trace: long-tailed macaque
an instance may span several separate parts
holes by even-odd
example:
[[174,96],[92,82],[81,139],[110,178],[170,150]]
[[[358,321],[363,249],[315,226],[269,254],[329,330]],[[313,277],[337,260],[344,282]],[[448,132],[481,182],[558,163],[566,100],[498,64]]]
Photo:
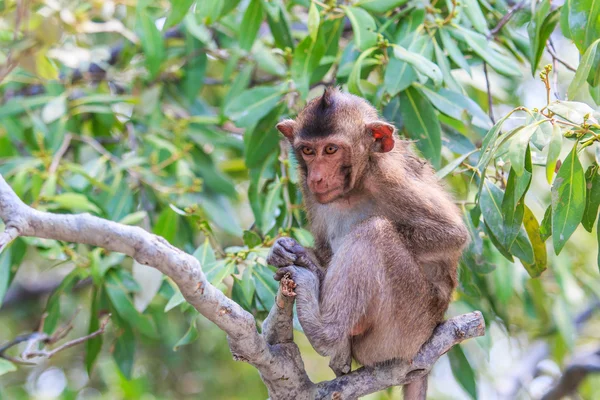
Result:
[[[469,236],[460,213],[449,194],[443,189],[429,164],[412,153],[407,142],[396,140],[394,126],[382,120],[372,106],[362,98],[330,88],[320,97],[310,102],[295,120],[284,120],[276,126],[289,141],[297,157],[305,205],[315,243],[315,249],[305,249],[290,238],[278,238],[268,257],[268,263],[279,268],[275,278],[279,280],[288,273],[295,284],[298,318],[308,339],[317,352],[330,358],[330,366],[338,376],[349,372],[352,358],[367,366],[393,359],[411,360],[442,320],[457,282],[457,263]],[[405,386],[405,399],[425,399],[427,382],[426,377]]]

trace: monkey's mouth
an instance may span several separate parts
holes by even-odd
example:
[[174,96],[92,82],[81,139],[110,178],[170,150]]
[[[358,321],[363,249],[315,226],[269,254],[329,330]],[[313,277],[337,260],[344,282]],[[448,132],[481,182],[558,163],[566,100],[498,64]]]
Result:
[[319,192],[314,191],[312,192],[315,197],[316,201],[322,204],[326,204],[334,201],[343,196],[343,189],[341,188],[335,188],[330,190]]

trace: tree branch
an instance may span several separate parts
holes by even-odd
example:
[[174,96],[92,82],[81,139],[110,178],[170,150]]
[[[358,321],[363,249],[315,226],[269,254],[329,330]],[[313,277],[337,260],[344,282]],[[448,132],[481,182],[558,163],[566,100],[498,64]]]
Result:
[[427,375],[437,360],[455,345],[467,339],[485,335],[485,324],[481,313],[477,311],[449,319],[438,326],[429,340],[423,346],[412,362],[401,360],[370,368],[364,367],[328,382],[319,383],[316,399],[329,399],[332,393],[338,392],[342,399],[352,399],[382,390],[391,386],[403,385],[417,379]]
[[563,374],[556,383],[540,400],[558,400],[574,392],[589,373],[596,373],[600,372],[600,348],[592,352],[579,355],[575,357],[568,365]]
[[508,23],[515,13],[524,7],[527,2],[526,0],[522,0],[522,1],[512,7],[502,18],[494,28],[489,32],[488,39],[496,37],[500,32],[504,26]]
[[[547,357],[550,352],[550,348],[547,342],[541,339],[535,341],[523,357],[519,361],[516,368],[511,375],[504,379],[499,389],[499,398],[503,400],[514,399],[518,394],[521,387],[526,387],[534,378],[536,374],[538,364]],[[600,309],[600,300],[595,300],[587,307],[583,311],[576,315],[573,322],[578,333],[594,313]]]
[[[352,399],[393,386],[404,384],[427,374],[439,357],[445,353],[454,345],[467,339],[483,335],[485,330],[482,314],[475,312],[452,318],[438,326],[429,340],[412,361],[402,360],[391,361],[377,367],[363,368],[328,382],[314,383],[308,378],[297,346],[293,341],[292,316],[294,298],[281,295],[293,293],[293,283],[284,281],[278,292],[276,303],[264,323],[262,335],[258,333],[254,317],[208,282],[196,258],[172,246],[164,239],[137,227],[123,225],[86,214],[69,215],[40,212],[24,204],[0,175],[0,218],[6,223],[5,231],[0,234],[0,252],[17,236],[31,236],[92,245],[128,255],[135,259],[138,263],[155,267],[174,281],[187,301],[203,315],[227,333],[231,351],[235,359],[248,362],[257,368],[267,388],[272,399],[315,399],[330,398],[336,393],[344,399]],[[65,344],[55,350],[60,351],[68,345],[78,344],[87,337]],[[39,355],[52,356],[51,351]],[[38,355],[34,350],[29,354]]]
[[547,44],[546,49],[553,59],[554,60],[559,62],[569,70],[573,72],[577,72],[577,69],[566,62],[559,57],[554,46],[552,39],[548,39],[548,46]]
[[[38,349],[40,344],[47,345],[51,345],[63,339],[72,330],[73,326],[72,322],[77,312],[66,325],[59,329],[52,335],[47,334],[42,331],[43,327],[44,316],[40,325],[39,329],[35,332],[18,336],[16,338],[0,347],[0,357],[16,363],[29,365],[36,364],[27,360],[36,357],[41,357],[50,358],[56,354],[68,348],[73,347],[104,333],[105,328],[110,319],[110,313],[101,323],[99,329],[85,336],[69,341],[58,347],[52,350]],[[23,342],[27,343],[26,347],[18,358],[8,356],[4,353],[11,348]]]

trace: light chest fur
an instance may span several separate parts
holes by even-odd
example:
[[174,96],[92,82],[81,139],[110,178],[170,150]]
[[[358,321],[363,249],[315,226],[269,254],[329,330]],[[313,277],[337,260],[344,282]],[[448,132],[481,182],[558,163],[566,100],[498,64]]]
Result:
[[375,206],[371,201],[355,206],[337,203],[318,205],[313,222],[313,231],[318,232],[326,238],[331,248],[333,253],[336,253],[348,233],[361,222],[375,215]]

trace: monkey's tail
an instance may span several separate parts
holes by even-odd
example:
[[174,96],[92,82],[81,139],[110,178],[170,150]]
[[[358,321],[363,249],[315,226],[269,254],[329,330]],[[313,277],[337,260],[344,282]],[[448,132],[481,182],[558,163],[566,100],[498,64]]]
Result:
[[403,396],[404,400],[426,400],[428,381],[428,376],[424,376],[418,380],[413,381],[403,386]]

